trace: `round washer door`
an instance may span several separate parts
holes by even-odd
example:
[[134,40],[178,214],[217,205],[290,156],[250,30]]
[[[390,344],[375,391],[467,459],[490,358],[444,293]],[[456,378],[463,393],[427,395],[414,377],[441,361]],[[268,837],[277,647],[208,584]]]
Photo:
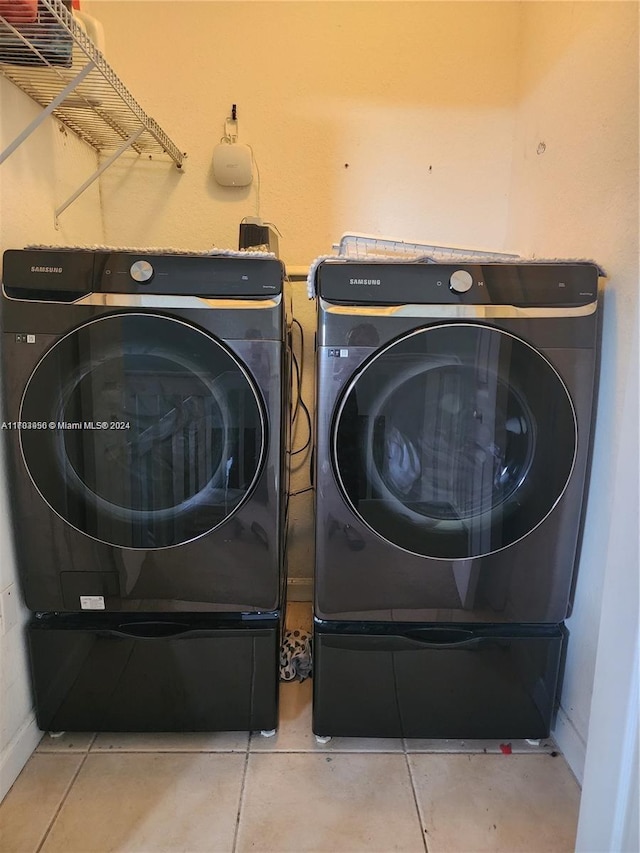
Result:
[[157,549],[175,546],[198,538],[219,526],[248,499],[260,475],[267,445],[266,422],[261,396],[244,367],[223,343],[184,322],[159,315],[130,313],[100,318],[69,333],[44,354],[29,379],[22,399],[20,440],[24,461],[34,484],[48,505],[72,527],[106,544],[141,549]]
[[418,330],[377,351],[354,375],[338,402],[332,426],[332,464],[337,481],[348,504],[369,528],[392,544],[414,554],[441,559],[465,559],[489,554],[513,544],[539,525],[555,506],[565,489],[574,465],[577,443],[576,416],[565,384],[548,360],[526,342],[498,329],[474,324],[449,324]]

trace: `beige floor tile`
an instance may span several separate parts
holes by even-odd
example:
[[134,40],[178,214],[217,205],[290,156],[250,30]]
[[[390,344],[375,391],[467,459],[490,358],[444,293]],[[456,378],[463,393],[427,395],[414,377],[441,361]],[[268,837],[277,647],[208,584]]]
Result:
[[355,738],[339,737],[333,738],[326,744],[318,744],[312,730],[312,680],[308,679],[303,682],[288,682],[280,684],[279,726],[276,735],[270,738],[264,738],[257,734],[251,734],[250,752],[302,752],[306,751],[323,752],[403,752],[403,744],[400,738]]
[[84,757],[80,754],[34,754],[30,759],[0,806],[0,850],[4,853],[35,853],[65,796]]
[[242,755],[220,754],[99,754],[89,753],[42,849],[43,853],[103,853],[107,851],[157,853],[168,851],[215,851],[221,853],[232,850],[246,756]]
[[249,732],[192,732],[176,733],[172,732],[162,733],[125,733],[99,733],[91,748],[92,752],[118,751],[123,752],[243,752],[248,748]]
[[91,746],[92,742],[95,737],[95,733],[80,732],[80,733],[65,732],[60,737],[51,737],[48,733],[44,734],[36,750],[39,753],[81,752],[87,752]]
[[574,849],[580,793],[578,786],[562,756],[538,755],[424,755],[414,754],[409,757],[429,853],[481,853],[485,851],[503,851],[507,853],[569,853]]
[[421,829],[415,807],[405,755],[339,754],[288,754],[250,754],[238,834],[237,853],[359,853],[391,853],[398,850],[407,853],[424,853]]

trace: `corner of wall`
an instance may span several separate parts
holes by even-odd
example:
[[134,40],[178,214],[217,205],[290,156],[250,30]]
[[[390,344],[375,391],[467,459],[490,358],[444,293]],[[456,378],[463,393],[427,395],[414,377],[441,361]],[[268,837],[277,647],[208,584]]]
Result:
[[569,715],[561,705],[558,711],[554,728],[551,732],[552,736],[562,752],[570,768],[579,784],[582,785],[586,754],[586,742],[573,724]]
[[38,728],[35,718],[32,713],[24,722],[20,729],[11,741],[3,749],[0,755],[0,801],[5,797],[26,763],[36,748],[42,736],[42,732]]
[[[61,133],[57,122],[49,117],[0,165],[2,233],[0,237],[0,251],[32,244],[51,245],[70,245],[105,242],[99,189],[97,181],[63,214],[58,229],[54,220],[54,210],[96,170],[98,154],[70,133]],[[0,799],[7,793],[42,736],[34,719],[24,628],[30,613],[23,604],[12,604],[11,619],[6,618],[0,634],[0,688],[3,705],[0,729]],[[0,150],[4,151],[40,112],[41,108],[4,78],[0,78],[0,97],[2,101],[2,124],[0,128]],[[0,460],[0,594],[18,596],[18,581],[11,538],[6,468],[3,456]]]

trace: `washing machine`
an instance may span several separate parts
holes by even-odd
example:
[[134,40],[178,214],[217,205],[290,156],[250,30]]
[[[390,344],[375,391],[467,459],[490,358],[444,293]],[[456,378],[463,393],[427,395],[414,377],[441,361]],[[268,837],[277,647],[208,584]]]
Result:
[[173,730],[274,729],[277,721],[277,672],[285,578],[286,453],[288,438],[288,354],[282,264],[274,258],[78,250],[10,250],[4,253],[2,302],[3,428],[10,471],[15,550],[24,600],[33,615],[28,630],[37,718],[42,730]]
[[316,481],[316,553],[314,607],[314,730],[317,735],[396,736],[436,738],[535,738],[548,736],[554,710],[581,535],[588,474],[597,366],[599,314],[599,269],[588,263],[432,263],[362,262],[333,259],[320,263],[315,274],[318,299]]

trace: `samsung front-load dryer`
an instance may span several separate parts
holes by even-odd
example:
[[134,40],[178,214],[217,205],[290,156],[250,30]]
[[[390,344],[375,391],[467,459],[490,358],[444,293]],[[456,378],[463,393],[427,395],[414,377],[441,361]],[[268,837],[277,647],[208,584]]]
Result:
[[314,728],[318,734],[414,735],[428,737],[533,737],[548,733],[563,633],[561,626],[569,611],[583,514],[593,411],[598,323],[598,269],[590,264],[493,264],[369,263],[327,260],[317,270],[318,312],[317,384],[315,641]]
[[[13,251],[4,253],[2,305],[4,428],[11,468],[15,546],[25,603],[35,614],[31,631],[33,669],[43,728],[274,728],[275,720],[276,664],[284,572],[284,545],[287,366],[282,264],[273,258],[60,250]],[[254,719],[252,705],[260,647],[250,630],[267,626],[268,641],[264,651],[271,677],[269,711],[261,723]],[[70,690],[86,684],[78,708],[100,693],[101,712],[57,714],[73,704],[61,684],[66,680]],[[180,717],[179,705],[189,705],[176,686],[189,678],[200,692],[193,714]],[[228,690],[226,708],[243,708],[235,716],[211,710],[220,707],[221,682],[236,680],[244,699]],[[154,671],[159,681],[145,699],[119,690],[123,684],[147,686]],[[178,690],[170,714],[158,713],[171,689]],[[235,630],[216,645],[206,632],[226,628]],[[135,723],[127,715],[138,704]]]

